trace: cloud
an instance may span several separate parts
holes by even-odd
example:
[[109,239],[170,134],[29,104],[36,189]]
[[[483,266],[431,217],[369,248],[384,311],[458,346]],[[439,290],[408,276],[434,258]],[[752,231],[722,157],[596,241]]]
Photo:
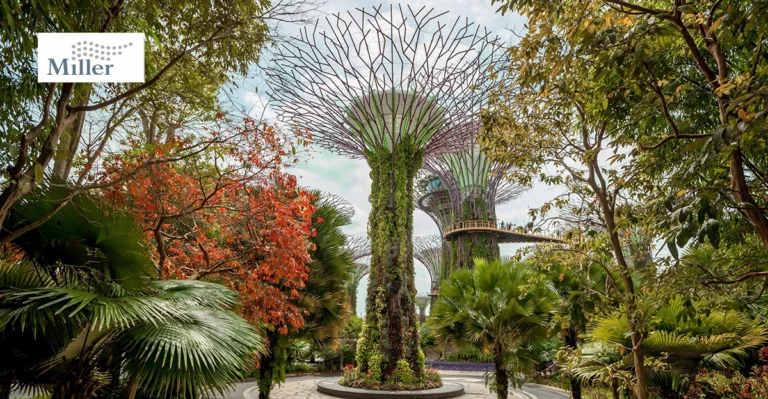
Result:
[[245,92],[243,95],[243,101],[247,108],[249,116],[255,120],[260,121],[266,121],[270,123],[277,120],[277,113],[269,106],[269,100],[263,95],[253,92]]

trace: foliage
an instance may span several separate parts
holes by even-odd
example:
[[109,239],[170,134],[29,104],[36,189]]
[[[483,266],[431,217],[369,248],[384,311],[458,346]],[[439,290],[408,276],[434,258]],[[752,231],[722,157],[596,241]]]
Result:
[[359,368],[352,365],[346,366],[342,371],[342,377],[338,383],[342,385],[354,388],[373,390],[408,391],[424,390],[438,388],[442,386],[442,381],[439,373],[436,369],[426,368],[417,373],[410,369],[408,362],[401,360],[391,374],[387,376],[383,383],[376,377],[371,369],[366,372],[362,372]]
[[414,267],[412,237],[413,227],[413,181],[423,156],[423,149],[417,148],[413,142],[405,141],[400,143],[391,151],[383,147],[373,151],[366,151],[366,159],[371,169],[372,189],[370,197],[372,208],[369,218],[368,228],[372,250],[364,329],[357,347],[356,361],[362,372],[373,371],[373,375],[381,381],[382,377],[393,370],[399,360],[406,360],[417,374],[423,369],[423,354],[419,346],[419,325],[415,310],[415,298]]
[[350,218],[341,209],[342,204],[335,198],[319,192],[311,192],[310,196],[314,199],[311,206],[316,210],[312,216],[313,235],[310,239],[310,253],[309,276],[305,286],[298,289],[298,296],[293,304],[300,310],[306,322],[292,334],[290,338],[270,333],[270,354],[260,364],[259,397],[268,398],[274,384],[283,382],[285,378],[285,369],[289,365],[292,346],[291,339],[303,338],[312,342],[316,345],[331,348],[338,347],[340,330],[351,314],[348,303],[346,290],[349,269],[352,264],[351,256],[345,247],[347,239],[340,228],[350,223]]
[[510,372],[525,371],[532,362],[522,343],[546,337],[548,324],[557,303],[556,294],[543,283],[543,278],[523,264],[506,263],[476,259],[474,270],[456,270],[441,284],[440,295],[428,323],[434,326],[436,335],[442,342],[451,342],[460,347],[467,346],[481,349],[492,356],[495,368],[494,384],[490,387],[501,398],[507,397]]
[[[501,12],[519,12],[528,21],[526,34],[510,50],[509,71],[515,75],[492,99],[483,117],[485,131],[481,139],[491,159],[512,164],[509,176],[526,184],[537,180],[564,187],[566,193],[531,213],[540,221],[561,223],[577,228],[613,252],[608,279],[615,273],[621,284],[619,298],[630,323],[636,367],[632,388],[640,399],[648,399],[646,375],[642,357],[644,309],[654,309],[653,300],[636,289],[634,267],[624,254],[627,247],[620,235],[627,231],[645,231],[648,242],[663,241],[671,259],[661,260],[676,268],[679,248],[712,245],[720,262],[687,268],[683,272],[711,284],[733,284],[767,275],[760,252],[768,249],[768,232],[765,140],[768,91],[768,47],[766,43],[768,2],[746,0],[661,2],[649,0],[495,0]],[[737,253],[756,255],[756,263],[734,257]],[[750,293],[760,292],[760,282],[748,288]],[[659,277],[645,271],[645,283]]]
[[751,371],[750,375],[746,377],[738,373],[726,373],[717,371],[703,370],[696,376],[696,380],[692,383],[690,391],[685,395],[685,399],[709,399],[722,398],[745,399],[764,399],[768,398],[768,366],[755,366]]
[[[250,325],[231,310],[237,304],[235,293],[217,284],[198,281],[153,281],[150,258],[140,243],[141,235],[128,215],[110,208],[92,197],[78,196],[51,217],[49,221],[12,241],[21,255],[18,260],[4,264],[0,271],[0,327],[3,351],[0,364],[1,383],[25,387],[43,386],[51,389],[54,398],[90,397],[105,388],[107,374],[119,383],[122,373],[128,378],[125,396],[133,397],[138,389],[157,396],[196,397],[206,391],[224,392],[247,370],[255,354],[263,350],[262,340]],[[21,224],[46,212],[67,192],[67,188],[39,188],[15,206],[7,224]]]
[[320,364],[310,364],[302,362],[294,362],[286,365],[286,374],[295,374],[300,375],[307,374],[311,374],[323,371]]
[[[647,360],[654,366],[649,375],[650,392],[665,398],[683,398],[697,372],[703,368],[732,370],[738,368],[750,350],[761,347],[768,339],[768,329],[737,311],[712,309],[700,310],[695,304],[676,296],[665,306],[653,313],[643,349]],[[592,344],[582,352],[580,360],[578,355],[574,356],[566,367],[571,367],[576,375],[587,381],[605,380],[606,374],[619,374],[625,379],[629,378],[622,370],[631,367],[631,358],[625,357],[630,343],[626,336],[627,322],[623,314],[606,315],[596,321],[591,334]]]
[[[137,0],[107,0],[62,2],[3,0],[0,9],[3,23],[0,27],[0,37],[5,49],[0,55],[0,101],[3,111],[0,116],[0,164],[7,165],[0,176],[0,225],[5,220],[12,205],[41,182],[43,171],[50,170],[60,179],[69,179],[72,167],[84,174],[97,165],[104,152],[126,145],[115,139],[118,131],[133,139],[143,138],[148,143],[162,142],[167,134],[183,128],[194,129],[196,124],[212,122],[220,111],[220,89],[238,76],[248,73],[251,64],[258,61],[261,48],[267,42],[267,26],[262,16],[269,7],[268,1],[234,1],[223,7],[213,2]],[[36,32],[146,32],[145,65],[146,80],[142,83],[37,83],[36,40]],[[100,133],[91,136],[85,126],[92,127]],[[95,189],[99,186],[88,184],[75,189]],[[210,137],[200,138],[198,144],[211,142]]]
[[482,363],[493,363],[493,358],[491,354],[483,351],[482,349],[474,346],[461,346],[455,347],[450,345],[446,347],[444,358],[447,361]]
[[[245,119],[242,125],[218,134],[237,138],[206,147],[195,155],[173,163],[162,163],[141,169],[137,167],[157,157],[163,157],[186,145],[181,139],[158,145],[109,157],[99,181],[110,186],[105,190],[105,197],[114,204],[129,210],[145,230],[145,238],[153,251],[153,258],[163,277],[195,279],[212,278],[224,282],[239,293],[243,301],[242,314],[253,323],[265,323],[286,334],[290,328],[298,330],[304,323],[302,311],[295,303],[309,276],[307,265],[310,259],[306,239],[312,234],[311,215],[315,208],[311,203],[312,196],[296,186],[296,177],[284,172],[284,163],[292,159],[289,148],[295,145],[289,138],[270,127],[257,125],[253,120]],[[135,170],[127,179],[125,170]]]

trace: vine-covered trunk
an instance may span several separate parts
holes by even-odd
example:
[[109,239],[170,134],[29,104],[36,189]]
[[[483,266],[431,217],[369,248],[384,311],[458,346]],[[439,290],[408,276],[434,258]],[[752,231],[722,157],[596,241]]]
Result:
[[494,346],[494,353],[493,353],[495,372],[495,389],[498,399],[507,399],[508,395],[509,377],[503,360],[504,356],[504,351],[500,343],[496,343]]
[[274,383],[284,381],[285,377],[285,366],[287,358],[285,348],[285,336],[281,336],[277,331],[267,332],[266,337],[269,341],[268,353],[261,358],[259,364],[259,377],[258,381],[259,393],[259,399],[265,399],[269,398]]
[[[489,233],[479,232],[467,232],[456,235],[455,240],[457,247],[457,255],[454,259],[453,269],[463,268],[470,269],[474,267],[474,258],[497,259],[499,256],[499,247],[494,235]],[[462,208],[462,220],[466,222],[475,221],[486,222],[495,220],[495,212],[488,209],[484,200],[481,196],[480,198],[470,198],[464,201]]]
[[413,179],[421,165],[423,152],[409,143],[399,143],[392,151],[383,148],[365,153],[370,167],[372,183],[370,199],[372,208],[369,218],[368,231],[371,244],[371,256],[369,282],[366,301],[365,327],[357,349],[357,362],[363,371],[371,370],[375,377],[380,380],[394,370],[398,361],[405,360],[416,374],[420,373],[425,360],[419,346],[419,326],[415,306],[415,288],[412,237],[414,204],[412,187]]
[[495,259],[499,259],[499,247],[494,236],[488,233],[465,232],[456,237],[456,241],[458,246],[458,257],[457,262],[454,267],[455,269],[464,268],[470,269],[474,267],[474,258]]
[[[450,273],[453,269],[452,266],[453,262],[452,257],[452,244],[444,239],[443,238],[441,249],[441,260],[440,279],[443,280],[447,278]],[[437,285],[439,289],[439,281]]]
[[357,286],[355,286],[354,290],[352,290],[349,294],[349,298],[350,308],[352,312],[352,314],[357,314]]

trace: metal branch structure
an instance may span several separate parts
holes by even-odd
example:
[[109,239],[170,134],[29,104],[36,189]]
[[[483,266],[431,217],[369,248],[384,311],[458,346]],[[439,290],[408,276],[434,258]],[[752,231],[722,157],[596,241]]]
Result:
[[357,236],[347,236],[347,240],[345,248],[350,255],[353,261],[357,261],[361,258],[366,257],[371,255],[371,251],[370,242],[367,237]]
[[428,215],[434,221],[442,236],[444,226],[450,226],[454,220],[454,207],[451,200],[450,190],[437,175],[426,170],[422,169],[418,174],[414,183],[414,206]]
[[380,6],[331,15],[310,29],[306,28],[279,49],[266,70],[272,98],[280,119],[294,128],[307,130],[317,145],[353,158],[364,158],[372,170],[371,209],[368,226],[371,245],[370,281],[366,301],[365,327],[358,350],[361,371],[373,370],[378,377],[391,374],[399,360],[406,360],[417,375],[423,368],[423,356],[419,347],[418,324],[414,310],[415,294],[412,238],[413,220],[413,181],[425,157],[454,151],[470,139],[471,131],[463,127],[478,114],[489,92],[499,85],[496,74],[505,58],[505,47],[486,30],[463,18],[449,18],[447,14],[424,8]]
[[430,297],[422,294],[418,294],[415,298],[415,302],[419,312],[419,320],[420,324],[426,323],[426,310],[428,305],[430,305]]
[[414,256],[419,262],[423,264],[429,273],[431,282],[430,291],[428,295],[433,297],[437,296],[439,285],[443,275],[443,250],[444,246],[443,239],[439,236],[430,235],[432,236],[422,236],[414,238]]
[[451,153],[429,156],[424,161],[424,173],[432,179],[426,186],[422,198],[418,203],[419,209],[426,209],[433,214],[440,210],[441,232],[449,247],[442,250],[447,255],[451,255],[451,259],[446,261],[450,266],[446,271],[462,268],[471,268],[474,257],[489,258],[498,258],[500,253],[498,244],[504,242],[547,242],[557,240],[546,237],[541,237],[522,234],[511,228],[502,228],[496,219],[496,207],[517,197],[525,191],[525,187],[511,183],[504,176],[509,166],[491,160],[484,154],[476,140],[481,128],[481,122],[475,119],[461,126],[473,139],[461,150]]
[[322,192],[318,201],[318,206],[329,206],[334,208],[342,215],[347,218],[351,220],[355,213],[354,207],[349,201],[342,197],[328,192]]
[[352,266],[347,283],[347,290],[349,297],[351,309],[355,314],[357,307],[357,294],[359,285],[363,278],[370,273],[370,264],[368,259],[359,259]]

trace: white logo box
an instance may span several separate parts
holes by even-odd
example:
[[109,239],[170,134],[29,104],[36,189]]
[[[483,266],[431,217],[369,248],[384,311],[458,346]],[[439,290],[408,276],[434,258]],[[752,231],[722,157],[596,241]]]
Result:
[[37,54],[38,82],[144,82],[144,55],[145,33],[38,33],[38,50]]

